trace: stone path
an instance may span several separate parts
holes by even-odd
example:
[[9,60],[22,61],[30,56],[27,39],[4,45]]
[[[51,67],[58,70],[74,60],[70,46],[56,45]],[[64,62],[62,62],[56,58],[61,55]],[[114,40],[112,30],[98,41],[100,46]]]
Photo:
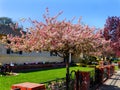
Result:
[[120,70],[116,72],[111,78],[104,82],[104,84],[100,86],[97,90],[120,90]]

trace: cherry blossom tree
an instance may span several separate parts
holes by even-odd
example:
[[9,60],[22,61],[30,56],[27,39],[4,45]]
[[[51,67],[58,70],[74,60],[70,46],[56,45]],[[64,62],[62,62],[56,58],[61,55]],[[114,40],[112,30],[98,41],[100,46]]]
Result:
[[81,24],[81,19],[78,20],[78,22],[73,24],[71,19],[70,21],[62,20],[61,21],[57,20],[58,16],[61,15],[61,12],[55,16],[51,17],[50,17],[48,9],[46,10],[46,14],[43,15],[43,17],[45,21],[43,22],[39,22],[35,20],[31,21],[33,25],[33,26],[27,29],[27,33],[25,34],[21,32],[22,34],[22,36],[21,37],[17,36],[8,35],[7,38],[3,38],[3,40],[4,42],[9,41],[12,43],[7,43],[7,47],[10,48],[15,51],[23,51],[27,52],[36,51],[53,51],[57,53],[60,56],[64,58],[65,58],[66,62],[66,79],[67,85],[66,83],[67,89],[68,90],[69,90],[69,79],[70,81],[69,72],[69,54],[76,54],[83,53],[87,54],[91,52],[94,52],[96,48],[97,42],[96,42],[100,36],[100,33],[96,32],[96,28]]
[[114,53],[113,48],[111,48],[110,44],[110,40],[105,40],[105,38],[103,37],[99,38],[102,40],[100,40],[101,42],[99,44],[99,49],[98,49],[100,54],[102,54],[100,56],[104,58],[114,56],[115,52]]
[[114,16],[110,17],[108,17],[108,20],[107,18],[104,30],[104,36],[106,40],[110,40],[110,45],[116,53],[116,56],[120,56],[120,17]]
[[96,33],[95,34],[97,38],[98,39],[95,39],[94,45],[92,47],[94,48],[92,52],[91,50],[87,55],[89,56],[93,56],[100,57],[105,59],[106,57],[110,57],[115,55],[115,52],[114,52],[112,47],[111,49],[110,42],[111,44],[110,40],[105,40],[104,36],[103,35],[104,30],[102,29],[98,29]]

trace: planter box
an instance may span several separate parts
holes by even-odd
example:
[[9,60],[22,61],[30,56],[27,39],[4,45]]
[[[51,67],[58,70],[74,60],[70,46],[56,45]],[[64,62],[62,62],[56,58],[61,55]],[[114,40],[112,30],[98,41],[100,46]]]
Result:
[[82,72],[78,70],[76,73],[75,71],[75,75],[76,77],[74,90],[89,90],[90,88],[90,72]]

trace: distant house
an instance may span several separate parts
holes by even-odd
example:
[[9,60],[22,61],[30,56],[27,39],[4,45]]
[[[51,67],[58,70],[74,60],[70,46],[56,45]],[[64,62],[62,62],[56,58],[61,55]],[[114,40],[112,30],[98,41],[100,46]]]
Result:
[[[42,63],[49,62],[62,62],[64,61],[63,58],[60,57],[56,55],[53,55],[49,52],[37,52],[39,53],[34,52],[28,53],[20,51],[21,52],[16,52],[9,50],[11,49],[6,49],[5,46],[6,45],[0,44],[0,63],[4,64],[8,64],[12,62],[13,63],[21,64],[26,63],[33,63],[44,62]],[[1,39],[3,35],[4,36],[8,34],[17,35],[21,35],[19,31],[17,30],[12,30],[12,28],[5,26],[0,26],[0,37]]]

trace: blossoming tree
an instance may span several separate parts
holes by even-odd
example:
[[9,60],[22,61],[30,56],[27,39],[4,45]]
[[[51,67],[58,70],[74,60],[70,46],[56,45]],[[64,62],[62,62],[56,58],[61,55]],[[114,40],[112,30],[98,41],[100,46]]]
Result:
[[57,20],[57,18],[61,13],[58,14],[58,15],[51,17],[49,16],[48,9],[46,10],[48,14],[44,14],[44,17],[43,15],[45,21],[44,22],[40,22],[36,21],[37,20],[32,21],[33,26],[27,29],[28,30],[26,34],[22,33],[22,36],[20,37],[17,36],[13,37],[12,35],[8,35],[6,39],[5,37],[3,40],[4,42],[9,40],[12,43],[7,43],[7,47],[10,48],[15,51],[23,51],[27,52],[36,51],[53,51],[57,53],[60,56],[64,58],[65,58],[66,62],[66,79],[67,85],[66,83],[67,89],[68,90],[69,90],[69,54],[73,54],[86,53],[92,52],[96,49],[95,45],[98,45],[96,41],[98,38],[100,34],[101,33],[95,33],[96,28],[92,28],[87,25],[85,25],[81,24],[80,20],[78,20],[78,23],[74,24],[72,23],[72,19],[71,21],[61,20],[62,21]]
[[116,53],[116,56],[120,56],[120,17],[114,16],[110,17],[108,17],[105,24],[104,32],[104,36],[106,40],[110,40],[110,45]]

